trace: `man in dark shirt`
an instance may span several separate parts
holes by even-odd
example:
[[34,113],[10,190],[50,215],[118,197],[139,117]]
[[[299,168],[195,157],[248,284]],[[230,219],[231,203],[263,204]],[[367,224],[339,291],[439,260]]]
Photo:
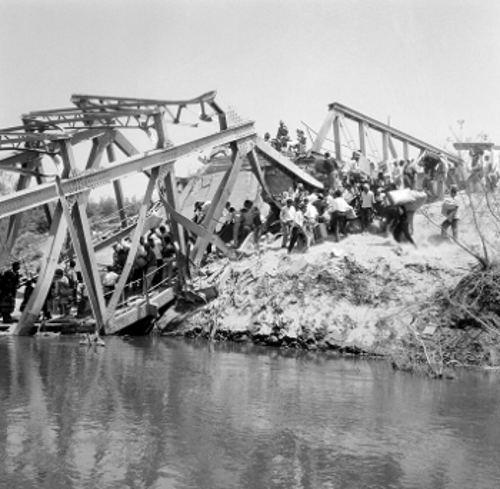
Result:
[[20,262],[14,262],[11,268],[5,271],[1,279],[1,283],[0,292],[1,290],[0,308],[4,324],[6,324],[14,322],[11,316],[15,309],[15,299],[18,286],[19,286],[20,276],[19,272],[20,266]]

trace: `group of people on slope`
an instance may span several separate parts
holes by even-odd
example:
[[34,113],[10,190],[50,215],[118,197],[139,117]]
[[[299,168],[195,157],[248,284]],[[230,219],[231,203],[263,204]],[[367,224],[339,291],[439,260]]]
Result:
[[[216,228],[216,232],[221,239],[226,243],[230,243],[236,248],[240,247],[249,234],[252,234],[254,243],[258,247],[261,235],[267,230],[260,210],[257,204],[247,199],[239,210],[232,206],[230,201],[226,202],[219,222]],[[205,202],[196,202],[194,206],[194,214],[193,221],[196,223],[202,223],[210,206],[211,202],[207,201]]]
[[[282,196],[283,206],[280,217],[282,227],[284,247],[290,244],[289,237],[292,233],[293,228],[296,228],[295,234],[303,237],[306,244],[317,237],[317,225],[324,223],[328,233],[333,234],[334,239],[338,242],[341,234],[347,236],[349,229],[360,229],[365,234],[369,232],[375,215],[379,216],[381,223],[381,231],[385,232],[390,230],[398,242],[406,241],[415,244],[412,238],[412,222],[413,212],[402,206],[390,206],[385,198],[385,194],[373,191],[369,184],[365,183],[356,185],[352,185],[347,189],[340,186],[334,189],[330,188],[325,194],[304,190],[303,185],[299,184],[296,190],[291,189]],[[359,226],[350,226],[349,222],[359,222]]]
[[427,196],[427,201],[442,200],[447,196],[452,199],[457,210],[453,223],[448,226],[444,223],[445,230],[442,235],[447,236],[447,227],[452,227],[458,237],[458,203],[456,197],[458,193],[458,186],[455,182],[457,177],[455,166],[447,162],[445,158],[434,160],[429,164],[427,159],[419,170],[419,163],[414,160],[397,160],[379,167],[370,161],[371,172],[360,171],[358,161],[362,156],[359,152],[355,152],[351,161],[341,167],[327,152],[324,156],[323,164],[329,171],[326,185],[335,190],[340,188],[358,215],[363,232],[367,231],[373,221],[374,216],[380,218],[383,230],[390,229],[397,241],[408,241],[414,244],[411,237],[414,233],[413,219],[417,206],[412,203],[400,205],[392,205],[386,198],[389,191],[405,189],[415,190],[417,186],[417,174],[422,176],[420,183],[422,190]]

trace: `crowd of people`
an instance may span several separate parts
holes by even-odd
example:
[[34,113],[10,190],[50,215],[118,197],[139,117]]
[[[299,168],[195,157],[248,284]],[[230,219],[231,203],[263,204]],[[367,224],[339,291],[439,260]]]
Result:
[[[356,151],[349,162],[339,162],[326,153],[314,163],[316,172],[323,175],[324,191],[307,190],[302,183],[297,183],[280,195],[266,196],[268,211],[265,216],[261,213],[260,202],[244,201],[241,208],[237,209],[227,202],[216,230],[221,240],[235,248],[240,248],[249,237],[258,249],[262,236],[281,235],[281,246],[290,253],[298,246],[307,251],[312,244],[330,233],[336,242],[351,233],[390,232],[398,243],[407,242],[415,246],[413,217],[418,206],[411,202],[399,204],[392,202],[388,197],[393,191],[422,189],[429,200],[442,200],[442,213],[444,218],[441,228],[443,238],[448,238],[450,228],[453,239],[457,240],[460,217],[457,182],[471,186],[480,184],[492,190],[497,186],[499,176],[488,156],[477,153],[472,154],[472,165],[469,177],[460,179],[457,168],[444,158],[415,160],[396,160],[377,164]],[[162,283],[175,267],[179,249],[166,223],[150,229],[141,239],[127,281],[126,293],[135,293],[147,291]],[[75,260],[68,260],[64,266],[56,269],[43,309],[43,318],[50,319],[52,315],[67,316],[76,307],[76,317],[83,317],[89,313],[89,298],[81,272],[76,270]],[[23,284],[25,289],[21,312],[25,307],[34,287],[35,279],[28,277],[21,279],[19,262],[14,262],[11,267],[0,274],[0,311],[4,323],[11,323],[15,306],[16,290]],[[100,274],[106,302],[108,302],[115,289],[128,257],[131,246],[130,238],[126,237],[113,245],[113,262]],[[268,133],[264,137],[279,151],[292,151],[295,156],[305,154],[305,134],[297,129],[297,141],[291,141],[286,125],[281,120],[276,136],[273,140]],[[203,222],[211,205],[210,201],[195,203],[193,221],[199,224]],[[187,241],[193,243],[197,237],[185,231]]]
[[[307,190],[301,182],[281,194],[266,200],[269,208],[266,216],[261,215],[258,204],[247,199],[239,210],[227,202],[217,232],[223,241],[238,249],[248,236],[252,235],[254,244],[258,249],[261,236],[281,234],[281,246],[291,253],[298,244],[304,250],[308,250],[311,244],[321,239],[326,234],[331,234],[336,242],[350,233],[391,232],[395,240],[400,243],[406,242],[416,246],[414,239],[414,213],[426,199],[430,201],[437,198],[436,191],[444,197],[445,189],[450,191],[443,208],[444,220],[442,228],[443,237],[448,236],[448,227],[452,229],[454,239],[458,237],[458,215],[457,186],[453,183],[453,172],[449,166],[440,162],[425,167],[412,160],[400,160],[378,165],[370,161],[359,162],[363,157],[360,152],[355,152],[351,161],[341,165],[326,152],[316,165],[325,176],[323,191]],[[418,202],[413,201],[398,203],[388,198],[393,191],[406,189],[415,191],[419,177],[422,190]],[[193,221],[202,223],[211,202],[195,202]],[[280,123],[279,137],[284,137],[284,124]]]
[[[176,245],[166,223],[152,228],[140,238],[138,247],[124,292],[125,297],[150,290],[173,277],[177,267],[176,258]],[[81,271],[77,269],[75,260],[69,259],[56,269],[42,309],[42,316],[45,321],[56,317],[70,317],[83,318],[90,314],[89,296]],[[19,312],[24,310],[34,289],[37,277],[26,276],[21,278],[19,262],[14,262],[11,267],[0,274],[0,310],[4,325],[14,322],[12,315],[15,311],[17,290],[24,286],[24,293]],[[100,278],[103,289],[105,301],[109,302],[125,265],[132,242],[128,236],[113,245],[112,263],[103,268],[100,273]]]
[[293,159],[305,156],[306,154],[306,147],[307,139],[303,130],[299,129],[296,130],[296,138],[292,140],[290,136],[288,128],[284,122],[285,121],[280,121],[276,135],[273,139],[269,132],[265,133],[264,140],[270,144],[278,151]]

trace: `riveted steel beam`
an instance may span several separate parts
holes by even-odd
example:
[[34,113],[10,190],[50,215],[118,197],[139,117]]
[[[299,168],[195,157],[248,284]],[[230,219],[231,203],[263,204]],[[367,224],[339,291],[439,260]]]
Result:
[[[193,152],[199,151],[213,146],[227,144],[233,141],[250,139],[254,139],[256,135],[253,122],[246,122],[221,132],[170,148],[155,150],[126,159],[109,167],[96,170],[89,170],[79,175],[62,181],[62,187],[66,196],[75,194],[105,185],[133,173],[146,171],[162,165],[172,164],[178,159],[188,155]],[[40,184],[37,188],[23,190],[15,194],[0,198],[0,219],[19,212],[25,211],[58,199],[55,183]]]

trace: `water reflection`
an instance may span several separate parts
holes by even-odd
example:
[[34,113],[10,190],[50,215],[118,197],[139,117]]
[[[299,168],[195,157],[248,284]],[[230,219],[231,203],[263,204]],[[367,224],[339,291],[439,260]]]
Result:
[[0,487],[101,488],[146,487],[171,488],[388,488],[495,487],[500,479],[500,418],[498,374],[465,374],[458,382],[431,381],[392,372],[384,363],[344,360],[331,355],[299,352],[283,352],[246,346],[186,342],[162,338],[108,339],[106,348],[80,346],[75,338],[1,338],[0,342],[0,407]]

